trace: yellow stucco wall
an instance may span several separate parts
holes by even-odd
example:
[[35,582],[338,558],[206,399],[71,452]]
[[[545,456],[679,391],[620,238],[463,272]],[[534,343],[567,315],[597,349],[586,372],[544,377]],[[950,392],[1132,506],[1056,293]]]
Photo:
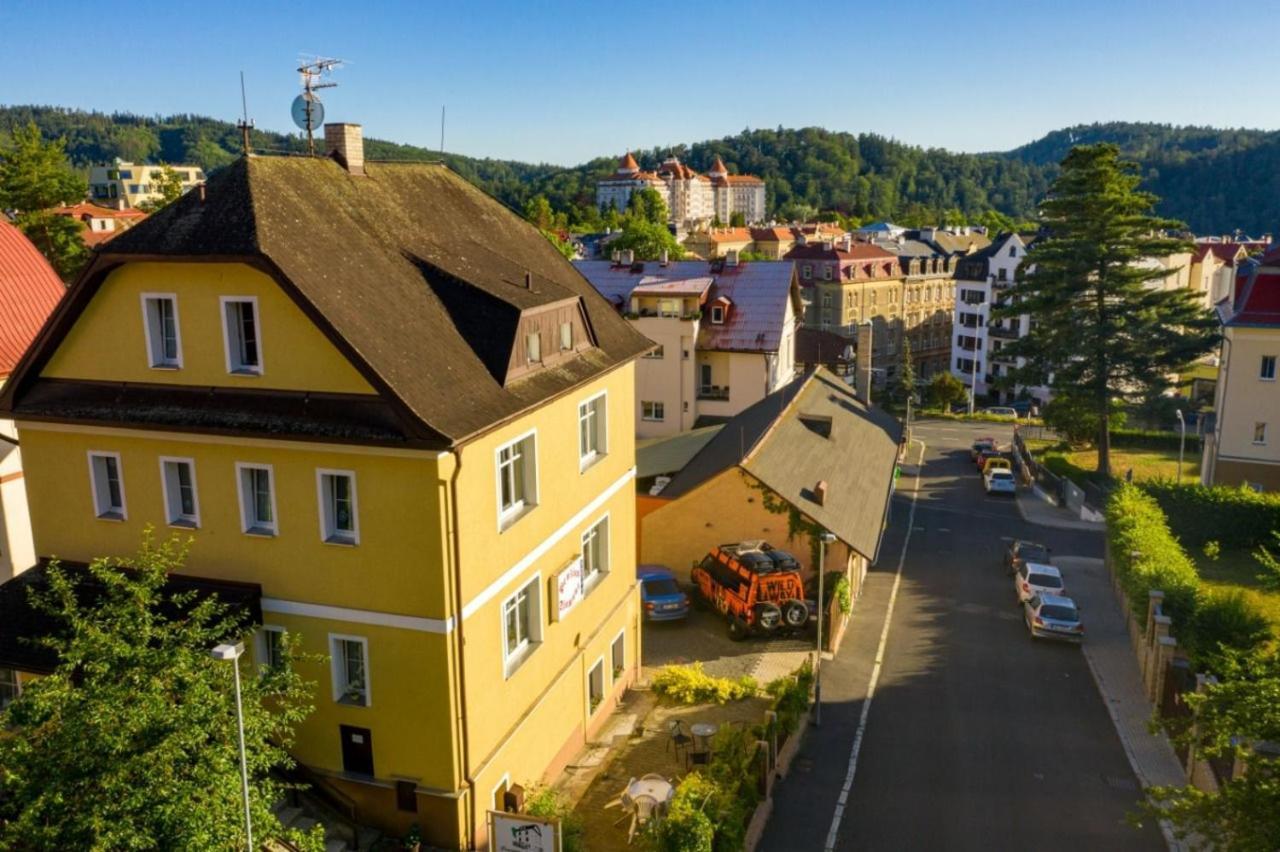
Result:
[[[183,263],[130,263],[111,272],[42,373],[46,377],[264,389],[302,390],[369,394],[375,391],[268,275],[242,264]],[[220,300],[221,296],[254,296],[258,299],[260,349],[263,371],[258,377],[228,373]],[[149,366],[141,298],[143,293],[169,293],[177,295],[177,312],[183,364],[180,369],[160,369]]]
[[[1228,328],[1223,348],[1224,366],[1217,384],[1217,453],[1220,466],[1223,461],[1246,462],[1265,465],[1280,465],[1280,381],[1260,378],[1261,359],[1265,356],[1280,357],[1280,334],[1274,329],[1252,328]],[[1229,467],[1215,474],[1215,481],[1239,484],[1239,465]],[[1264,444],[1253,443],[1256,423],[1266,423]],[[1274,471],[1268,471],[1257,477],[1257,481],[1277,476]]]

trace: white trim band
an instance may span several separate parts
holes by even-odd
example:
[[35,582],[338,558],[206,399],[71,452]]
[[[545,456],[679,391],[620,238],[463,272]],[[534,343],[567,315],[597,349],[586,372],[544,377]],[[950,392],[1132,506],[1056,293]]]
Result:
[[453,618],[438,619],[299,602],[265,597],[261,599],[261,610],[268,612],[329,619],[339,621],[397,628],[421,632],[447,634],[453,630]]

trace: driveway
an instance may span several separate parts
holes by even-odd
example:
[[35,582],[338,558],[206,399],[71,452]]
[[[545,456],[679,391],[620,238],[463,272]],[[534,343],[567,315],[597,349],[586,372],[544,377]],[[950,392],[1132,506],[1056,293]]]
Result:
[[750,637],[741,641],[734,641],[729,638],[725,620],[719,614],[694,605],[687,620],[666,622],[646,622],[644,628],[642,661],[646,679],[659,667],[670,664],[686,664],[699,661],[707,673],[719,677],[737,678],[746,675],[754,677],[762,684],[794,671],[815,648],[815,635],[811,632],[776,638]]

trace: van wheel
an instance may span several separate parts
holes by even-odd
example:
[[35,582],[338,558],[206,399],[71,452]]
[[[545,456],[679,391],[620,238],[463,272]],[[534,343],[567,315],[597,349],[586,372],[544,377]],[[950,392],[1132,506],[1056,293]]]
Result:
[[733,641],[741,641],[747,637],[747,630],[746,626],[740,619],[735,616],[730,615],[728,621],[728,632],[729,638]]
[[806,625],[809,619],[809,609],[807,605],[804,601],[796,599],[786,601],[783,608],[783,618],[787,626],[791,628],[800,628]]
[[763,630],[772,632],[778,628],[782,620],[782,610],[775,604],[771,602],[761,602],[754,607],[755,623]]

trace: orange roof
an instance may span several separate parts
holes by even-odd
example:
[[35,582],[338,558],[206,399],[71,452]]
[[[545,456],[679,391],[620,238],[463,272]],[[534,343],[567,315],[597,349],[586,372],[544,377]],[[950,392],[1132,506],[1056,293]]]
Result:
[[721,157],[717,155],[712,167],[709,171],[709,173],[714,175],[719,174],[723,175],[727,174],[727,169],[723,162]]
[[708,233],[709,239],[713,242],[750,242],[753,238],[751,230],[744,227],[729,227],[712,229]]
[[619,163],[619,171],[627,170],[630,171],[638,171],[639,167],[637,162],[631,153],[627,152]]
[[790,241],[794,241],[795,236],[791,229],[787,227],[772,227],[768,228],[755,228],[751,231],[754,239],[758,241],[773,241],[777,242]]
[[0,219],[0,376],[7,378],[67,289],[53,269],[31,242],[14,226]]
[[87,216],[94,218],[113,219],[143,219],[148,215],[142,211],[134,209],[118,210],[101,206],[88,202],[81,202],[74,205],[53,208],[51,212],[56,214],[80,218]]
[[748,184],[763,185],[764,181],[758,177],[750,175],[728,175],[723,179],[730,184]]

